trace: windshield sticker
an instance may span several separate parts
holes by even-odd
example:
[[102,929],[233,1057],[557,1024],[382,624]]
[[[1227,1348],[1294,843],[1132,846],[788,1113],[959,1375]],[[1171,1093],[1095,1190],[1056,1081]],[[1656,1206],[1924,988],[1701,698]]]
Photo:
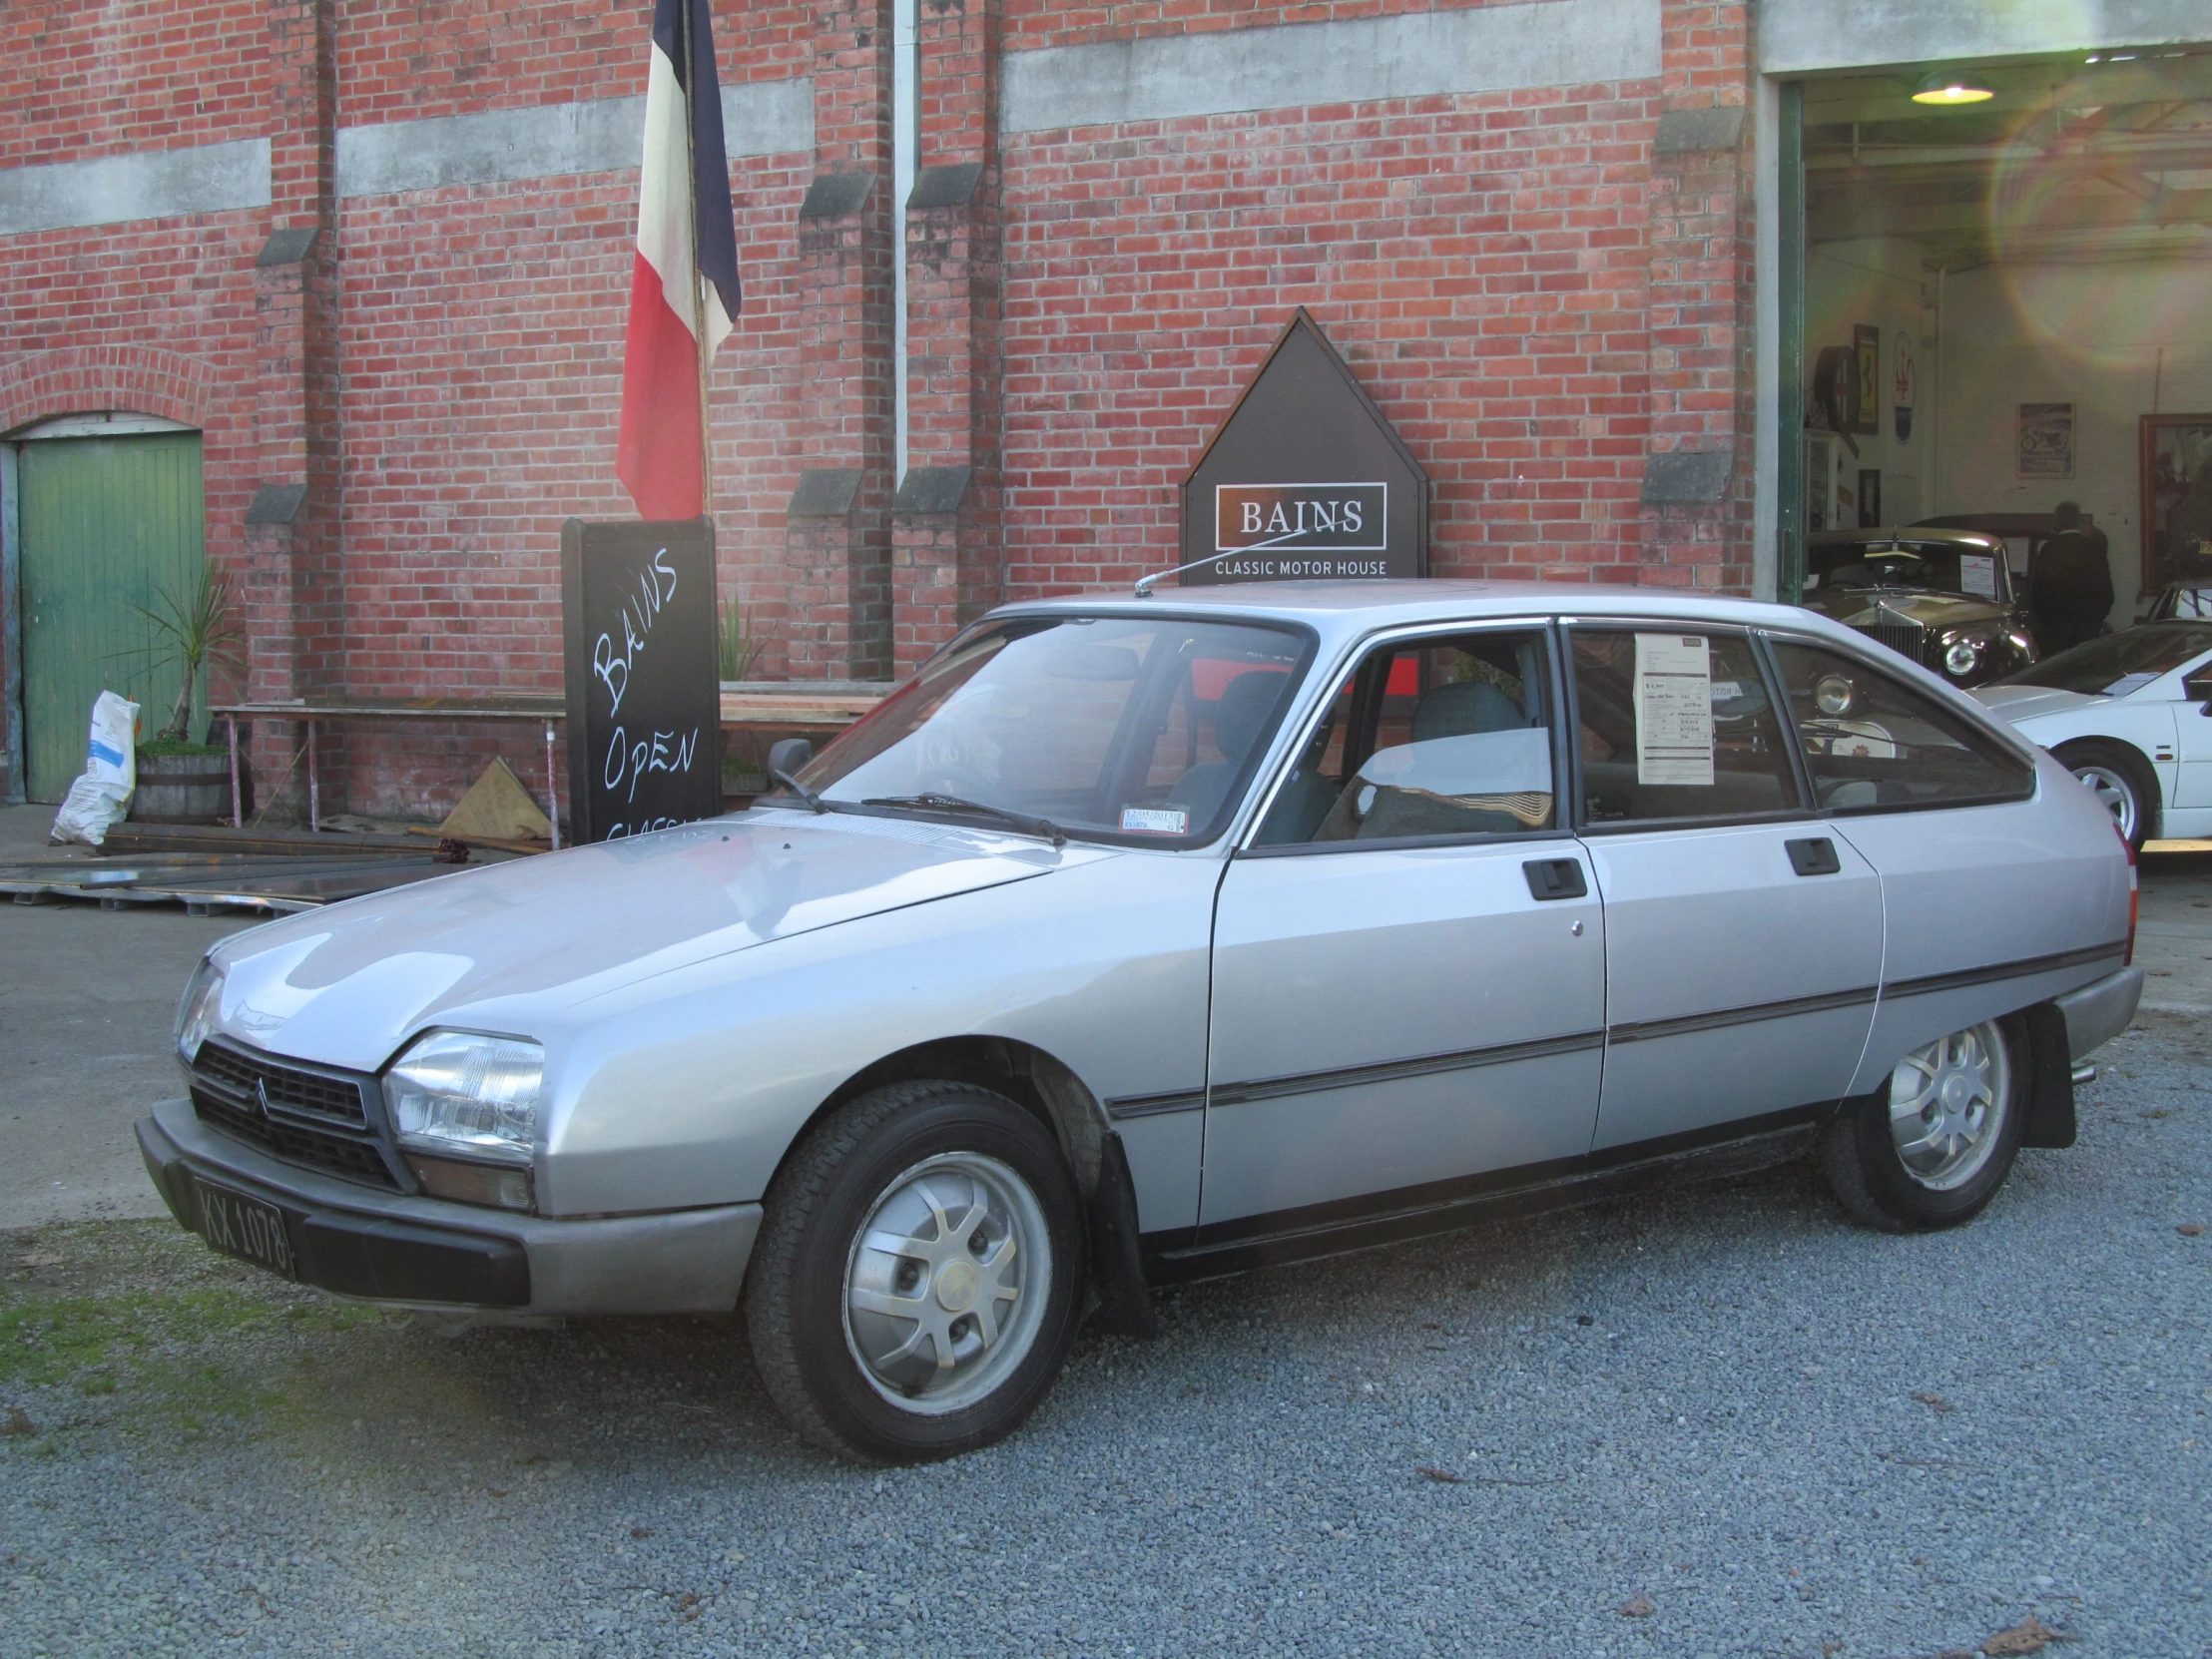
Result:
[[1989,599],[1997,598],[1994,555],[1961,554],[1959,561],[1961,590],[1966,593]]
[[1711,786],[1714,782],[1714,731],[1709,641],[1705,637],[1636,633],[1634,691],[1639,785]]
[[1713,681],[1711,687],[1712,701],[1717,704],[1737,700],[1744,695],[1741,683],[1734,681]]
[[1180,834],[1187,833],[1190,814],[1185,810],[1125,807],[1120,814],[1120,830],[1125,832]]

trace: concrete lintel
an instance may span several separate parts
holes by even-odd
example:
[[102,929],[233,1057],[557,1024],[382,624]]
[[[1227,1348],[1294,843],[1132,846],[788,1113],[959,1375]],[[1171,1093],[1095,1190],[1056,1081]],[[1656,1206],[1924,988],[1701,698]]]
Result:
[[0,170],[0,237],[269,207],[271,201],[270,140],[260,138]]
[[1746,113],[1742,106],[1714,106],[1709,108],[1666,111],[1661,115],[1654,142],[1654,153],[1658,156],[1734,152],[1740,145]]
[[803,470],[787,510],[788,517],[843,517],[851,511],[863,478],[862,468],[811,468]]
[[1008,133],[1263,110],[1658,78],[1661,73],[1660,0],[1524,0],[1520,3],[1436,10],[1341,21],[1245,27],[1196,34],[1155,36],[1011,53],[1005,60],[1001,122]]
[[968,490],[972,469],[967,466],[910,467],[897,491],[893,510],[899,517],[957,513]]
[[[642,159],[645,101],[643,95],[506,109],[467,115],[342,128],[336,136],[337,190],[341,197],[375,196],[464,185],[514,182],[639,168]],[[729,86],[722,93],[726,151],[730,158],[811,152],[814,146],[814,91],[811,77]]]
[[983,168],[981,163],[970,163],[919,168],[906,205],[909,210],[938,209],[965,207],[973,201],[980,183]]
[[800,221],[808,221],[838,218],[857,213],[865,201],[874,181],[872,172],[818,173],[812,180],[799,212]]
[[1734,455],[1732,450],[1670,452],[1649,456],[1640,498],[1642,505],[1682,505],[1718,503],[1726,498],[1733,472]]
[[250,526],[288,526],[295,522],[304,502],[308,487],[303,483],[264,484],[258,488],[248,507],[245,522]]

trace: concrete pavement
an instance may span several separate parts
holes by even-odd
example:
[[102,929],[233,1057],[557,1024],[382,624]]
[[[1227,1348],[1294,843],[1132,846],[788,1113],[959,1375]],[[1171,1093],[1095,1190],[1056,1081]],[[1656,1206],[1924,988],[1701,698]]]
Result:
[[[142,906],[111,912],[89,903],[21,906],[0,902],[0,1230],[95,1217],[159,1216],[165,1212],[137,1157],[131,1125],[151,1101],[182,1093],[181,1076],[169,1050],[176,1002],[198,958],[217,940],[255,922],[251,916],[192,918],[180,907]],[[42,849],[53,807],[0,809],[0,862],[19,860]]]

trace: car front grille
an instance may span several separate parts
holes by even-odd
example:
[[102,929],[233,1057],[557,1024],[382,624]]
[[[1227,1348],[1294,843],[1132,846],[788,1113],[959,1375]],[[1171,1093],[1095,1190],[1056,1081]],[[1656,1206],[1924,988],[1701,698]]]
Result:
[[360,1080],[287,1066],[211,1041],[203,1042],[190,1069],[192,1097],[197,1115],[208,1126],[282,1160],[385,1189],[399,1188],[368,1115]]
[[1937,666],[1941,648],[1941,637],[1916,623],[1886,622],[1854,625],[1855,630],[1911,660],[1932,668]]

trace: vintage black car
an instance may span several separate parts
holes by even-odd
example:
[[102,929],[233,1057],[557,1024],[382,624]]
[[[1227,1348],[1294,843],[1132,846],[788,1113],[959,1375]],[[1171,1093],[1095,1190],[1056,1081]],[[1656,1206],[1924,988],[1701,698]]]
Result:
[[1841,530],[1810,537],[1803,605],[1849,626],[1962,687],[1974,687],[2036,662],[2038,653],[1999,537],[1981,532],[1914,527]]

